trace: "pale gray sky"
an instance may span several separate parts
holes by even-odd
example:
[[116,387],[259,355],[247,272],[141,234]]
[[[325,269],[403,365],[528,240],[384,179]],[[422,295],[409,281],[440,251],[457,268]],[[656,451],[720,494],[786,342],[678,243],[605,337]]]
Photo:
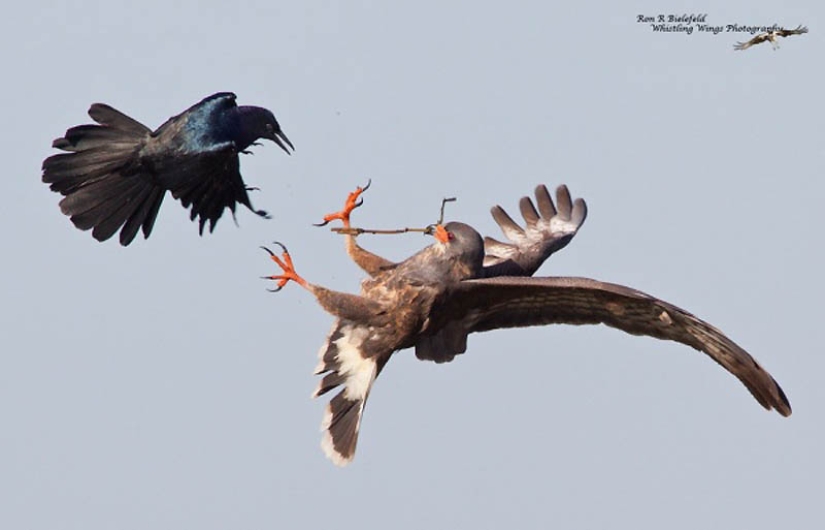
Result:
[[[418,1],[403,7],[382,2],[140,2],[21,2],[5,10],[0,25],[4,107],[3,247],[0,379],[0,528],[28,530],[307,528],[818,528],[821,524],[825,435],[821,327],[823,194],[822,3],[730,2],[722,10],[688,3],[593,3],[588,8],[532,3]],[[471,336],[468,353],[447,366],[418,362],[409,350],[396,355],[377,382],[366,410],[356,461],[346,469],[335,468],[318,449],[323,400],[310,400],[316,356],[332,320],[305,291],[292,284],[275,296],[258,277],[275,270],[258,246],[277,239],[289,245],[299,271],[310,281],[354,293],[361,278],[336,235],[311,226],[369,177],[374,182],[354,220],[357,225],[388,228],[431,223],[442,196],[459,197],[447,214],[498,237],[488,209],[498,202],[515,214],[518,199],[539,183],[568,184],[573,195],[587,199],[590,216],[572,245],[546,263],[539,274],[585,276],[634,286],[685,308],[716,325],[753,354],[782,384],[795,410],[789,420],[763,410],[739,383],[702,354],[681,346],[598,327],[510,330]],[[167,197],[151,239],[124,248],[76,230],[57,208],[59,197],[40,182],[40,165],[55,137],[83,122],[91,102],[107,102],[151,127],[216,91],[235,91],[239,102],[272,108],[297,150],[291,158],[269,143],[241,161],[254,204],[274,214],[269,222],[240,210],[237,229],[226,216],[211,236],[200,238],[186,211]],[[709,24],[808,24],[811,33],[741,52],[731,48],[749,34],[655,34],[635,16],[706,11]],[[419,235],[363,238],[364,246],[399,260],[430,242]]]

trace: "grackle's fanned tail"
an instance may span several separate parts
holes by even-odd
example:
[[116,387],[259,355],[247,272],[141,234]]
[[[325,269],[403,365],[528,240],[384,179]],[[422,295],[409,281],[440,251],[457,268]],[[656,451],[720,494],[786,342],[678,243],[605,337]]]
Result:
[[88,113],[98,125],[82,125],[69,129],[64,136],[54,141],[53,146],[67,152],[49,157],[43,163],[43,182],[50,184],[50,189],[66,196],[60,203],[61,211],[70,217],[76,227],[82,230],[92,229],[93,237],[100,241],[109,240],[121,227],[120,244],[129,245],[142,227],[144,237],[148,237],[151,232],[166,190],[154,182],[138,165],[138,152],[151,133],[147,127],[107,105],[94,103]]

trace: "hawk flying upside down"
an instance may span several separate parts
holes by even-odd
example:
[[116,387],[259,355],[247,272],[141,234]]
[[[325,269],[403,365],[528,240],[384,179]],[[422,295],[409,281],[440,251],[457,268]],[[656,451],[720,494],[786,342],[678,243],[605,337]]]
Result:
[[[491,210],[509,243],[481,237],[475,229],[458,221],[435,226],[435,243],[397,264],[359,247],[353,235],[346,235],[346,251],[367,274],[359,295],[338,292],[307,282],[297,274],[286,247],[280,257],[264,247],[283,272],[265,278],[279,282],[276,291],[292,280],[309,290],[326,311],[337,317],[330,333],[319,353],[320,361],[315,373],[322,376],[314,395],[319,396],[339,387],[343,388],[329,401],[322,424],[324,453],[337,465],[346,465],[353,459],[364,407],[373,383],[395,351],[414,347],[418,359],[447,363],[466,350],[468,334],[502,328],[558,324],[605,324],[632,334],[679,342],[705,353],[740,380],[762,406],[789,417],[791,405],[777,382],[745,351],[716,328],[680,308],[629,287],[584,278],[566,277],[530,277],[551,254],[567,245],[584,222],[587,211],[583,199],[572,201],[566,185],[557,187],[555,206],[545,185],[535,189],[536,202],[525,196],[519,206],[526,225],[522,228],[498,205]],[[325,223],[339,218],[349,228],[349,217],[364,189],[359,188],[349,195],[343,211],[325,216]]]

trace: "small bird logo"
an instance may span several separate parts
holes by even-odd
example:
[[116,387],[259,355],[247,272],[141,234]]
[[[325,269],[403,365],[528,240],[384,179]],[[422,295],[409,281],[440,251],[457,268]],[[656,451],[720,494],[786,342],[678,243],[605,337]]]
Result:
[[734,45],[734,50],[745,50],[753,46],[767,41],[771,42],[773,49],[775,50],[779,48],[778,37],[787,37],[793,35],[799,35],[808,33],[808,28],[800,25],[796,29],[790,30],[782,29],[761,33],[757,35],[747,42],[739,42]]

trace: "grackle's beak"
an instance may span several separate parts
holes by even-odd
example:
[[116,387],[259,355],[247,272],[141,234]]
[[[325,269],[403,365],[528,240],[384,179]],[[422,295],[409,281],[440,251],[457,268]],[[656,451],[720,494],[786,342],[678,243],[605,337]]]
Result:
[[290,150],[287,148],[287,144],[294,152],[294,146],[284,133],[280,130],[273,132],[272,136],[268,138],[276,143],[280,147],[288,154],[291,154]]

